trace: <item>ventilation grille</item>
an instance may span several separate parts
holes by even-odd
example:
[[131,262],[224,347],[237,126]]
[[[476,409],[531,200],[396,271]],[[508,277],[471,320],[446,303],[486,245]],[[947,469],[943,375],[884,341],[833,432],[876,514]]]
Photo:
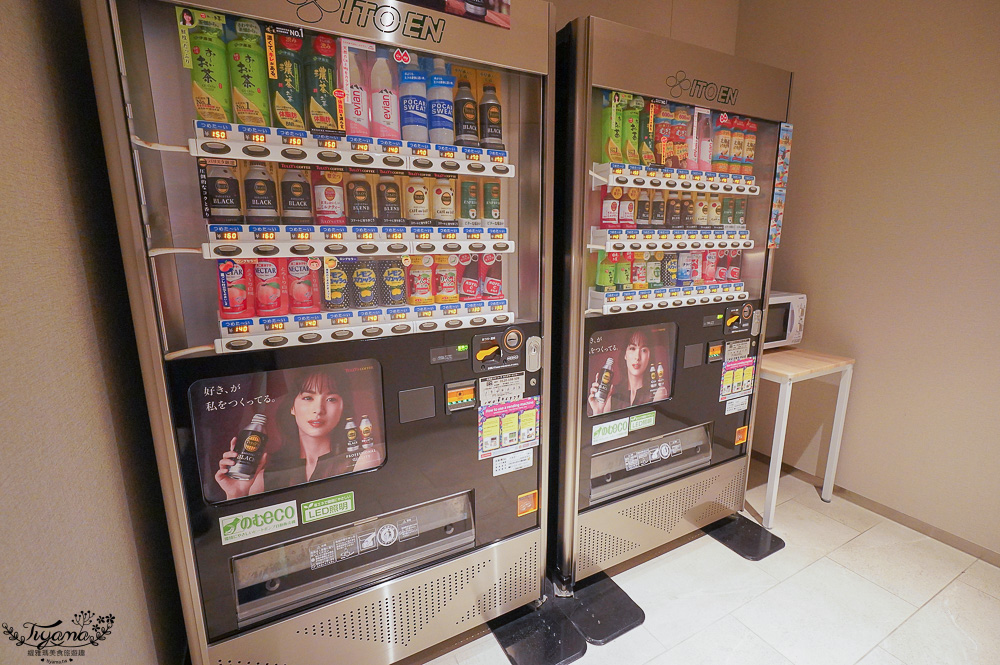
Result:
[[474,606],[457,621],[456,625],[484,617],[491,611],[504,606],[537,590],[539,582],[539,563],[538,544],[536,540],[532,545],[483,596],[478,599]]
[[426,626],[471,582],[492,563],[490,559],[374,602],[296,631],[297,634],[329,638],[406,645]]
[[581,525],[577,571],[580,573],[600,564],[618,557],[640,547],[640,544],[631,541],[593,528]]
[[619,511],[619,514],[665,532],[671,532],[693,507],[697,505],[704,494],[720,476],[716,475],[682,489],[664,494],[626,509]]
[[692,521],[698,526],[704,526],[742,509],[742,503],[744,496],[746,467],[744,466],[740,471],[719,494],[715,501],[709,502],[703,505]]

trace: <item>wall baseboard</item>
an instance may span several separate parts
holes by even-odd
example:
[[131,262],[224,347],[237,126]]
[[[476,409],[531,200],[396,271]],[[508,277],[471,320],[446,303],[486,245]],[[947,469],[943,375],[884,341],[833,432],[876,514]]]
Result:
[[[973,556],[1000,568],[1000,554],[970,541],[849,490],[834,484],[834,494],[848,501],[925,535]],[[822,479],[783,462],[781,470],[795,477],[810,483],[817,487],[822,487]],[[751,451],[752,458],[766,464],[770,464],[770,457],[762,452]]]

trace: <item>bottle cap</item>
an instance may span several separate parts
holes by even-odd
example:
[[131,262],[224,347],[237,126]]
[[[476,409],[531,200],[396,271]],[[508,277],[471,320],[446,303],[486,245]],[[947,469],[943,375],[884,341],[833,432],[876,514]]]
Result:
[[485,92],[496,92],[496,88],[495,85],[489,84],[483,86],[484,93]]

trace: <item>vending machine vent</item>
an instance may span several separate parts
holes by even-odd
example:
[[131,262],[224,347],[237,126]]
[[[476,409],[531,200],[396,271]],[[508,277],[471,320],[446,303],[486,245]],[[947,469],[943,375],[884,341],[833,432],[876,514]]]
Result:
[[394,644],[405,646],[481,573],[493,564],[490,559],[374,602],[296,632],[303,635]]
[[719,494],[716,500],[703,505],[700,511],[692,521],[698,526],[704,526],[743,508],[743,503],[746,479],[746,471],[744,467]]
[[645,502],[634,505],[627,509],[619,512],[622,516],[633,519],[649,526],[669,533],[698,503],[709,488],[720,476],[715,475],[677,491],[655,497]]
[[480,597],[476,603],[460,620],[456,621],[456,626],[471,620],[479,620],[494,610],[519,600],[532,593],[536,593],[540,580],[538,565],[538,543],[536,540],[500,578],[487,592]]
[[580,550],[579,569],[585,570],[620,556],[634,549],[639,548],[640,544],[631,541],[602,531],[585,526],[581,526],[580,535]]

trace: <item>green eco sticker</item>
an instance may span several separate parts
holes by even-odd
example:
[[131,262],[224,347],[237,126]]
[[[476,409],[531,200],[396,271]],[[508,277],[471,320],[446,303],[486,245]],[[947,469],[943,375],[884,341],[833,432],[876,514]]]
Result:
[[219,518],[222,543],[224,545],[297,526],[296,501],[288,502]]
[[303,524],[355,511],[354,491],[341,494],[301,504],[302,520]]
[[656,414],[655,410],[645,413],[636,415],[630,417],[629,426],[629,430],[633,431],[645,428],[651,427],[655,424]]
[[592,430],[592,445],[595,445],[628,436],[629,432],[629,418],[626,417],[594,426]]

